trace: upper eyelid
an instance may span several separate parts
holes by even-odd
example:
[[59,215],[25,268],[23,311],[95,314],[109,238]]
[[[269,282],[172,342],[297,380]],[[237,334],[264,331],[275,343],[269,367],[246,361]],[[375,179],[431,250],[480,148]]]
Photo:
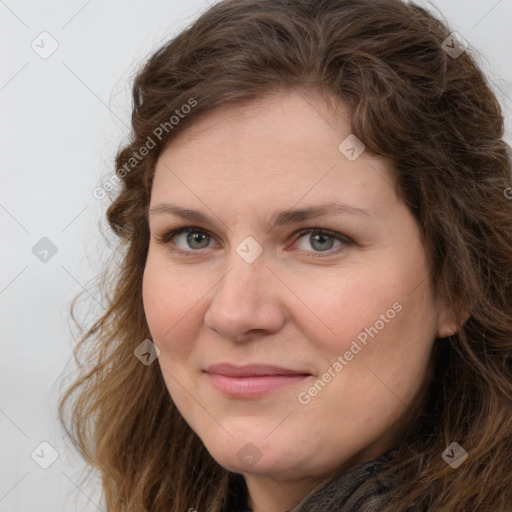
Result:
[[[308,228],[304,228],[297,230],[293,233],[294,241],[309,233],[317,233],[326,234],[344,243],[348,244],[355,243],[350,237],[341,233],[325,228],[312,227]],[[217,236],[207,229],[196,226],[185,226],[178,228],[169,230],[159,237],[158,238],[164,243],[168,243],[175,236],[189,232],[201,232],[206,233],[213,238],[217,239]],[[189,251],[178,248],[178,250],[181,250],[185,252],[199,252],[201,249],[195,251],[191,249]]]

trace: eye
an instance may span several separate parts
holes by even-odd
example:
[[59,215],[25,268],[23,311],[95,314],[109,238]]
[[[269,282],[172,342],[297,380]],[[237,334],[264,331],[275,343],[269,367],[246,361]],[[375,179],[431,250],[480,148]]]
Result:
[[[334,248],[343,248],[348,245],[352,245],[354,242],[350,239],[342,234],[319,228],[312,228],[314,229],[302,230],[296,240],[299,246],[299,249],[310,253],[309,247],[313,247],[314,251],[312,252],[338,252],[337,250],[331,251]],[[339,244],[335,247],[336,241]],[[307,238],[306,235],[310,235]]]
[[[354,244],[354,241],[340,233],[324,229],[316,228],[309,228],[298,232],[296,236],[294,245],[299,245],[299,250],[307,252],[332,254],[343,250],[348,246]],[[207,231],[201,228],[192,226],[189,226],[169,231],[160,236],[156,236],[157,243],[165,245],[171,245],[170,250],[187,255],[208,248],[213,236]],[[313,247],[313,252],[309,249]]]
[[166,245],[172,242],[172,245],[177,246],[177,251],[184,253],[191,252],[202,249],[207,248],[210,241],[211,241],[212,237],[207,231],[197,227],[183,227],[163,234],[162,236],[157,236],[157,242]]

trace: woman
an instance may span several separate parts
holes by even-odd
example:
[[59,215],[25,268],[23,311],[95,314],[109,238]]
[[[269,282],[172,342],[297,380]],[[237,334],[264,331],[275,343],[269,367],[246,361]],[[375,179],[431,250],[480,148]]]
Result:
[[[413,511],[504,512],[512,509],[512,203],[508,198],[511,165],[500,106],[466,45],[442,22],[421,7],[396,0],[225,0],[208,9],[194,24],[151,56],[137,75],[133,89],[133,140],[116,155],[116,171],[123,184],[106,215],[120,242],[116,272],[106,279],[110,307],[85,334],[76,350],[84,371],[62,398],[60,417],[88,464],[101,472],[106,511],[121,511]],[[65,404],[73,403],[71,420],[65,418]]]

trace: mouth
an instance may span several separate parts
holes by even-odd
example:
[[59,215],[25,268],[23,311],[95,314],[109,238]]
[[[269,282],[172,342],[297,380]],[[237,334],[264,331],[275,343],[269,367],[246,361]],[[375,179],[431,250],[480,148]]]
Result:
[[212,385],[218,390],[224,394],[231,397],[242,398],[259,397],[270,393],[291,385],[296,384],[311,376],[309,372],[301,370],[279,367],[271,365],[263,365],[257,364],[238,366],[227,363],[222,363],[210,366],[204,371],[207,375]]

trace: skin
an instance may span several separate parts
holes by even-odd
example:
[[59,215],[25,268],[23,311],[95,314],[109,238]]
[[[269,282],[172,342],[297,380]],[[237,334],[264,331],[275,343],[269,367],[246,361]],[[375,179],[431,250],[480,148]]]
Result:
[[[168,391],[182,415],[212,455],[225,468],[244,475],[250,495],[248,504],[254,512],[281,512],[291,507],[338,468],[347,469],[376,457],[400,441],[397,422],[406,410],[425,377],[434,338],[448,336],[456,330],[442,301],[431,289],[426,255],[415,218],[393,190],[393,171],[385,161],[364,152],[352,162],[337,147],[350,134],[349,113],[342,103],[334,114],[319,96],[282,90],[257,101],[215,110],[188,127],[166,148],[157,162],[150,207],[165,203],[200,211],[212,218],[209,222],[195,222],[162,212],[149,215],[151,237],[143,281],[144,309],[153,340],[161,352],[158,359]],[[222,361],[236,364],[263,363],[304,370],[311,374],[302,381],[257,398],[230,398],[213,387],[204,369]],[[402,308],[367,343],[339,372],[305,405],[298,400],[299,393],[306,391],[349,349],[359,333],[373,325],[397,302]],[[275,211],[312,206],[333,201],[366,210],[369,214],[333,213],[269,229],[268,219]],[[251,264],[238,254],[236,248],[250,235],[264,250]],[[168,231],[187,226],[201,228],[199,243],[187,243],[187,233],[175,235],[167,244],[157,242]],[[328,237],[320,246],[311,233],[297,234],[300,229],[325,228],[350,238],[353,244]],[[257,455],[250,465],[239,453]]]

